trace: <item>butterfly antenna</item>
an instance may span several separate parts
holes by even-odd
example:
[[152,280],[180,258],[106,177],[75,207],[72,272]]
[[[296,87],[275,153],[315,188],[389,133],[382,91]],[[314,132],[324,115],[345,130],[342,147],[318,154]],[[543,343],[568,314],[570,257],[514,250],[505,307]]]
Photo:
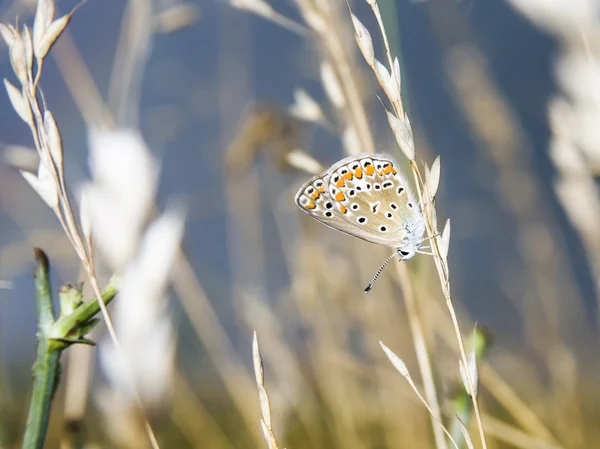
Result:
[[369,293],[378,277],[386,265],[392,258],[398,254],[399,253],[395,252],[387,258],[378,270],[372,280],[369,284],[365,289],[364,291],[365,293]]

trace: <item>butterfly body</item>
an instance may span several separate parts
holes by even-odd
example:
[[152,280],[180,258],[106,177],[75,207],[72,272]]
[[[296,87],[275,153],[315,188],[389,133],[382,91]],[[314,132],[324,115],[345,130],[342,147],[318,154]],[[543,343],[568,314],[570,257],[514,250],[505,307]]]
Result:
[[396,248],[403,260],[410,258],[419,250],[425,229],[425,223],[417,202],[409,189],[406,181],[397,169],[397,165],[390,156],[381,154],[363,154],[343,159],[321,174],[312,178],[301,187],[295,197],[296,204],[306,213],[329,227],[370,242]]

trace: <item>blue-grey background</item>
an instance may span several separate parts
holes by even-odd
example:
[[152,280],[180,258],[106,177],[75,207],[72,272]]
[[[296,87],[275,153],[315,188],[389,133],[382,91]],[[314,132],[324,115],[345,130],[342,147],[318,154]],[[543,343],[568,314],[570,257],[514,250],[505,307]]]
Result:
[[[514,223],[494,191],[493,182],[484,185],[478,171],[483,167],[494,179],[494,168],[480,159],[480,151],[451,92],[445,68],[445,52],[458,45],[473,45],[485,55],[492,79],[503,98],[510,105],[531,146],[532,175],[538,178],[547,197],[551,219],[557,220],[567,244],[564,260],[572,266],[591,312],[594,304],[584,254],[554,198],[552,187],[553,170],[546,151],[549,135],[545,105],[555,88],[552,77],[553,41],[536,30],[503,1],[476,1],[452,3],[396,1],[396,17],[385,19],[399,22],[405,89],[414,126],[428,138],[430,154],[441,154],[443,163],[440,214],[454,219],[453,278],[462,299],[480,322],[495,322],[497,304],[487,299],[500,296],[493,258],[509,264],[518,263]],[[249,109],[259,102],[284,108],[292,102],[292,90],[300,85],[323,100],[318,80],[318,64],[306,41],[274,24],[228,6],[225,2],[198,2],[200,19],[188,28],[170,34],[154,36],[151,56],[144,74],[140,112],[140,126],[150,146],[163,162],[160,198],[181,194],[190,199],[186,246],[199,276],[209,292],[221,298],[219,306],[226,307],[228,271],[222,185],[224,149]],[[108,0],[88,2],[78,10],[68,29],[99,89],[106,95],[125,2]],[[23,355],[21,344],[33,349],[35,322],[30,254],[18,252],[19,261],[0,267],[1,278],[14,281],[14,289],[0,291],[3,355],[7,361],[18,354]],[[76,183],[86,176],[86,127],[53,60],[49,58],[42,81],[45,96],[60,125],[64,141],[67,175]],[[23,228],[59,227],[54,218],[12,168],[1,166],[1,246],[24,240]],[[4,93],[0,108],[0,141],[4,144],[31,144],[29,129],[17,118]],[[228,51],[241,53],[236,68],[246,80],[248,90],[217,84],[231,75],[222,71],[233,68],[220,61]],[[218,97],[231,88],[235,92],[238,116],[228,117],[228,123],[219,123]],[[316,130],[320,154],[315,155],[326,165],[342,155],[339,147],[325,147],[321,142],[332,144],[331,137]],[[0,7],[3,18],[11,21],[17,12],[22,22],[30,21],[29,11],[17,2],[4,1]],[[378,104],[371,104],[371,121],[376,129],[386,129]],[[0,68],[3,76],[13,80],[6,48],[1,47]],[[283,188],[300,181],[303,175],[292,173],[276,178]],[[158,125],[163,113],[175,123],[163,132]],[[296,11],[285,1],[278,10],[298,19]],[[459,212],[465,204],[478,213],[462,217]],[[67,249],[62,257],[74,268],[77,262]],[[58,7],[66,12],[75,2],[61,1]],[[369,12],[359,3],[356,14]],[[18,223],[8,209],[17,209]],[[57,274],[56,283],[68,281]],[[277,271],[277,261],[271,261],[272,270]],[[286,273],[278,273],[274,278],[286,277]]]

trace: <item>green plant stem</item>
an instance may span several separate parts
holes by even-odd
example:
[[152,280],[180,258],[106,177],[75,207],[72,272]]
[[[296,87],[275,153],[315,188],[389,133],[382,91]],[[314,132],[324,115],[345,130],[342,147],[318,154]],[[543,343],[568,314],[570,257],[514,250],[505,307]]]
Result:
[[[34,253],[38,264],[35,271],[36,305],[38,324],[38,339],[37,356],[33,369],[33,389],[23,442],[22,449],[43,449],[48,426],[53,396],[57,388],[60,374],[60,358],[61,352],[73,343],[85,342],[82,338],[86,324],[101,310],[97,300],[89,301],[81,305],[71,313],[54,322],[54,315],[52,307],[52,298],[49,277],[49,263],[47,257],[41,249],[35,248]],[[102,301],[107,304],[114,298],[117,292],[117,282],[114,276],[108,285],[102,293]],[[68,340],[75,334],[75,339]]]
[[54,315],[52,307],[52,300],[49,276],[49,262],[45,253],[40,248],[35,248],[34,251],[35,258],[38,263],[34,273],[34,277],[36,290],[36,307],[38,322],[38,330],[46,333],[54,321]]
[[59,370],[60,370],[59,361],[61,348],[51,348],[52,344],[47,338],[40,338],[38,342],[38,352],[36,361],[33,369],[34,379],[33,389],[25,433],[22,445],[22,449],[39,449],[43,448],[49,420],[52,401],[55,389],[58,382]]
[[[76,327],[88,321],[101,311],[99,303],[96,299],[94,299],[84,303],[69,315],[59,318],[52,327],[52,338],[64,338],[70,334]],[[113,276],[110,280],[108,285],[104,289],[101,296],[105,305],[109,304],[118,292],[118,285],[117,277]]]
[[38,343],[37,358],[33,368],[33,374],[34,378],[33,389],[25,433],[22,446],[23,449],[42,449],[48,425],[52,398],[55,388],[59,371],[59,363],[60,349],[53,348],[47,335],[54,321],[54,316],[52,308],[52,300],[49,276],[49,264],[47,256],[41,249],[35,247],[34,252],[37,265],[34,275],[36,291],[36,305],[38,324]]

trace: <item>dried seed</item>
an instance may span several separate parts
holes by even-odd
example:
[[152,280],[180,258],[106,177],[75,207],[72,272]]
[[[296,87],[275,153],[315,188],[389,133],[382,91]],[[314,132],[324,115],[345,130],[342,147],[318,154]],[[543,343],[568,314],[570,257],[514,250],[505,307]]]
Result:
[[63,151],[62,144],[61,136],[56,123],[51,112],[46,110],[44,114],[44,126],[48,135],[49,147],[52,158],[58,169],[62,170]]
[[440,175],[440,157],[438,156],[434,161],[431,167],[428,178],[427,183],[428,187],[428,191],[430,198],[434,198],[439,187]]
[[0,23],[0,34],[5,42],[9,50],[9,52],[14,43],[17,34],[16,30],[12,25],[8,24]]
[[42,178],[26,171],[21,170],[20,172],[24,178],[31,186],[34,190],[52,210],[56,211],[58,206],[58,192],[55,184],[53,180],[48,178],[45,174],[46,167],[42,168],[43,164],[41,162],[38,170],[42,176]]
[[72,16],[72,12],[56,20],[48,27],[38,45],[36,45],[35,52],[37,58],[41,60],[45,58],[49,51],[56,41],[60,36],[66,27]]
[[447,219],[446,223],[442,232],[442,234],[438,244],[439,246],[440,254],[445,261],[446,261],[449,250],[450,237],[451,233],[450,219]]
[[414,160],[415,156],[414,144],[411,131],[410,130],[410,126],[398,118],[393,114],[386,110],[387,115],[390,126],[396,138],[396,140],[400,148],[409,160]]
[[373,67],[375,60],[374,52],[371,35],[367,29],[353,13],[351,15],[354,27],[356,40],[359,47],[365,59],[369,66]]
[[408,378],[411,376],[406,365],[399,357],[384,344],[380,340],[380,344],[383,350],[393,365],[400,374],[405,377]]
[[25,98],[22,92],[13,85],[6,79],[4,79],[4,83],[10,100],[13,107],[21,119],[26,123],[31,126],[33,122],[32,112],[30,106],[28,102]]
[[38,55],[38,49],[39,49],[45,33],[54,18],[54,0],[38,0],[33,27],[33,34],[34,50],[36,58],[41,59]]
[[28,73],[32,73],[33,61],[33,47],[31,34],[28,27],[25,25],[23,28],[23,33],[22,35],[25,48],[25,51],[27,70]]
[[13,70],[18,79],[22,86],[28,85],[28,80],[27,59],[25,46],[24,42],[22,38],[18,32],[16,32],[14,40],[10,49],[10,59]]

